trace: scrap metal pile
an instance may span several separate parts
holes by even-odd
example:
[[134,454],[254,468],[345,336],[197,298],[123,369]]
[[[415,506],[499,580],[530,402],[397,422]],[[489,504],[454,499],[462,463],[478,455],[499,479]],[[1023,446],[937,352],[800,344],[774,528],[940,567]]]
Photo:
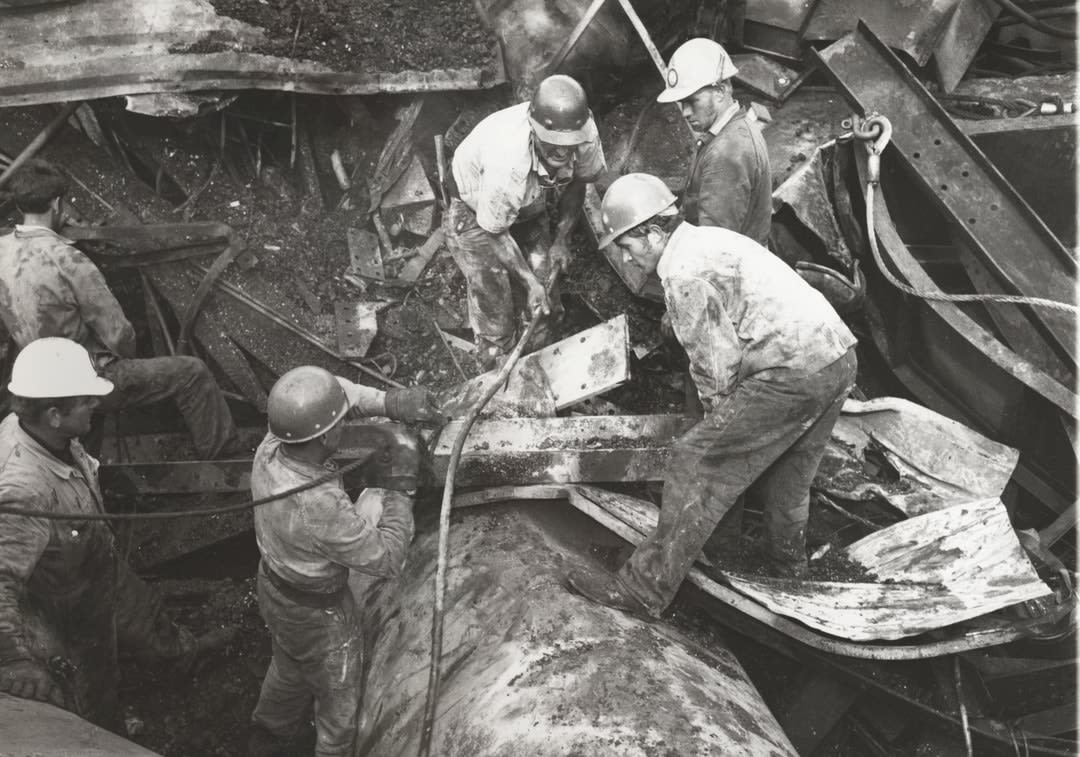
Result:
[[[1076,315],[1000,297],[1076,302],[1076,122],[1071,113],[1075,46],[1026,29],[997,0],[666,2],[644,11],[644,37],[616,3],[476,2],[105,0],[40,7],[0,1],[0,183],[25,156],[37,152],[63,167],[73,183],[67,234],[103,269],[137,327],[142,353],[202,355],[225,387],[252,450],[264,433],[267,390],[287,369],[308,363],[380,388],[426,384],[456,421],[415,443],[403,427],[347,423],[339,459],[372,461],[349,487],[392,481],[396,454],[422,457],[422,493],[443,485],[460,419],[496,379],[479,368],[469,331],[464,281],[445,249],[434,136],[452,149],[483,116],[514,101],[591,11],[561,69],[586,81],[610,168],[590,191],[563,300],[568,314],[558,341],[522,359],[468,435],[457,476],[461,545],[448,593],[464,603],[451,623],[447,689],[463,706],[440,737],[463,754],[495,754],[491,732],[520,747],[529,731],[516,706],[549,698],[554,675],[581,696],[543,713],[564,747],[618,743],[627,755],[662,748],[649,729],[671,729],[665,747],[686,751],[698,722],[664,723],[603,692],[617,684],[588,656],[618,652],[580,639],[611,636],[647,652],[635,679],[643,694],[662,689],[690,713],[737,706],[759,725],[710,734],[711,743],[812,755],[848,743],[853,753],[895,754],[940,741],[988,753],[1068,754],[1075,750],[1075,677]],[[858,283],[862,297],[842,314],[860,340],[860,382],[835,428],[813,488],[810,577],[803,581],[765,577],[751,551],[693,567],[681,609],[656,626],[630,624],[566,595],[553,579],[564,562],[600,565],[653,531],[669,447],[694,421],[683,413],[683,360],[661,339],[659,287],[611,246],[599,250],[601,196],[618,174],[642,170],[680,188],[693,140],[677,110],[656,106],[658,50],[692,35],[712,36],[736,50],[737,90],[762,123],[773,166],[773,251],[788,263],[818,264]],[[251,460],[199,461],[177,426],[135,412],[109,419],[101,448],[102,480],[117,507],[197,509],[249,491]],[[396,692],[386,700],[365,700],[365,746],[377,754],[415,748],[422,683],[399,675],[423,664],[436,545],[428,514],[401,598],[378,593],[367,608],[386,629],[372,644],[372,685]],[[162,576],[250,543],[250,512],[199,520],[139,525],[130,535],[134,563]],[[687,640],[705,618],[743,634],[727,648],[718,639]],[[777,656],[798,669],[784,692],[770,690],[766,674]],[[524,499],[563,514],[570,529],[519,506],[476,508]],[[622,707],[619,722],[577,732],[574,723]],[[521,597],[531,591],[563,624],[542,621]],[[495,718],[486,694],[504,684],[514,693]],[[867,131],[871,114],[888,118],[892,135]],[[699,693],[722,685],[737,693],[719,703]],[[724,659],[706,664],[694,656],[707,646]],[[16,220],[12,206],[0,204],[0,226]],[[528,28],[521,20],[542,10],[544,23]]]

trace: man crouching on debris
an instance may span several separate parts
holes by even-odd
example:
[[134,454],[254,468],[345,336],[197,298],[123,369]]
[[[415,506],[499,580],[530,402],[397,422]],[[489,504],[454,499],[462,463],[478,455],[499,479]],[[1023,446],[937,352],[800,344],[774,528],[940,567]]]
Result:
[[17,355],[9,385],[13,412],[0,421],[0,508],[26,508],[44,515],[0,515],[0,690],[20,697],[50,702],[109,729],[118,726],[118,642],[146,660],[192,658],[202,644],[164,615],[158,596],[134,573],[120,554],[112,531],[104,520],[54,519],[45,515],[98,514],[104,512],[97,474],[98,462],[87,454],[76,437],[89,432],[91,412],[114,387],[96,373],[86,349],[71,340],[52,337],[33,341]]
[[[314,701],[317,738],[316,757],[352,755],[360,703],[363,636],[348,579],[350,569],[367,575],[393,577],[401,572],[413,533],[412,496],[404,492],[367,488],[354,504],[346,494],[338,477],[324,483],[258,507],[254,515],[256,538],[262,558],[257,580],[259,608],[272,638],[272,657],[254,713],[248,748],[251,757],[293,753],[299,728]],[[420,387],[384,392],[343,380],[316,366],[301,366],[286,373],[274,384],[268,399],[269,432],[256,451],[251,479],[252,495],[257,499],[277,495],[326,476],[335,469],[330,461],[342,438],[341,421],[349,414],[384,416],[407,422],[438,422],[442,419],[427,390]]]
[[822,296],[779,259],[747,237],[725,229],[687,224],[675,208],[675,198],[660,179],[646,174],[630,174],[615,180],[604,197],[601,212],[606,234],[601,247],[612,242],[645,273],[659,273],[674,333],[689,357],[691,374],[705,409],[705,416],[674,444],[667,468],[657,529],[641,543],[616,575],[570,575],[569,584],[589,599],[635,613],[659,617],[723,516],[746,489],[763,504],[768,538],[767,558],[776,575],[798,577],[806,575],[805,530],[809,512],[809,490],[833,427],[856,376],[855,338]]
[[[568,239],[581,210],[587,183],[594,181],[606,167],[597,129],[581,86],[571,77],[556,74],[541,81],[531,101],[498,111],[481,121],[456,149],[448,182],[451,201],[443,222],[449,250],[467,280],[470,322],[484,369],[493,368],[514,346],[519,309],[514,302],[515,290],[523,290],[527,311],[540,320],[531,347],[541,347],[551,340],[551,328],[563,315],[557,288],[544,292],[548,279],[567,269],[570,257]],[[556,230],[552,240],[546,209],[547,192],[559,190]]]
[[9,189],[24,220],[11,234],[0,237],[0,319],[20,348],[43,336],[63,336],[85,346],[98,369],[116,388],[100,400],[100,412],[174,399],[194,440],[196,450],[203,459],[217,459],[235,443],[235,427],[225,399],[206,365],[198,358],[182,356],[135,359],[135,332],[98,268],[68,240],[58,235],[68,183],[63,174],[47,161],[31,159],[11,177]]

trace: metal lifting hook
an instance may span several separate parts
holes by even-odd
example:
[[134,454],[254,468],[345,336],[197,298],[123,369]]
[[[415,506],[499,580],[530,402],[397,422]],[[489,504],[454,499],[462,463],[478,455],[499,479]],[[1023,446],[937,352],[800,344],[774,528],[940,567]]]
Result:
[[891,139],[892,125],[886,116],[875,113],[864,119],[854,119],[852,130],[854,137],[863,140],[868,152],[868,182],[878,185],[880,173],[880,156]]

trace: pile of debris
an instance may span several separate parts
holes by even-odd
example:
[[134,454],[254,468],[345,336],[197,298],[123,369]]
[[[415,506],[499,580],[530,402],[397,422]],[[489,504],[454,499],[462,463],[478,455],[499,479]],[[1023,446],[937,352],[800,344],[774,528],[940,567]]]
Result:
[[[562,675],[577,696],[542,713],[554,729],[601,722],[561,744],[617,744],[628,754],[692,743],[709,720],[668,723],[645,695],[661,688],[694,713],[727,708],[733,727],[709,733],[713,743],[804,754],[904,752],[939,740],[1001,751],[1021,739],[1040,754],[1062,754],[1075,747],[1072,573],[1075,569],[1075,320],[1023,305],[949,301],[948,294],[1021,295],[1075,302],[1075,119],[1064,114],[1076,74],[1047,74],[1074,52],[1020,45],[1018,26],[994,4],[964,0],[905,3],[659,3],[642,14],[650,38],[611,0],[565,52],[565,67],[589,84],[610,171],[591,189],[565,292],[561,340],[521,361],[468,438],[460,469],[455,532],[462,542],[449,593],[461,600],[450,623],[448,687],[469,703],[440,736],[463,753],[493,753],[490,691],[513,691],[497,717],[518,746],[529,731],[517,708]],[[309,363],[380,388],[425,384],[458,419],[495,380],[479,368],[469,330],[464,280],[446,251],[440,215],[435,136],[451,148],[485,115],[508,104],[570,37],[590,3],[534,3],[236,0],[153,2],[102,0],[0,14],[0,171],[39,150],[73,179],[68,235],[104,270],[136,327],[141,355],[198,354],[214,369],[253,449],[264,432],[266,393],[278,375]],[[618,174],[644,170],[680,187],[693,143],[677,110],[651,105],[662,84],[653,56],[689,34],[705,33],[737,49],[738,90],[762,123],[774,170],[773,251],[789,262],[813,262],[865,281],[865,299],[844,316],[860,339],[861,387],[838,423],[814,487],[809,581],[765,577],[755,546],[690,571],[685,600],[656,627],[622,621],[565,593],[553,578],[565,564],[609,564],[653,529],[668,447],[693,421],[683,414],[685,358],[662,343],[657,287],[611,248],[596,250],[600,196]],[[174,681],[129,669],[127,735],[165,754],[235,754],[270,651],[253,597],[254,548],[250,512],[175,523],[141,523],[124,534],[135,566],[168,587],[170,606],[197,631],[232,622],[245,630],[222,658]],[[418,540],[407,577],[369,603],[386,633],[372,641],[373,678],[394,695],[366,702],[366,747],[379,754],[415,748],[422,681],[396,682],[428,656],[429,584],[435,570],[432,495],[444,479],[459,421],[425,439]],[[116,508],[197,510],[249,491],[250,459],[200,462],[175,422],[132,411],[110,419],[101,451],[102,479]],[[885,114],[893,129],[867,225],[867,161],[852,114]],[[594,656],[641,650],[635,682],[655,713],[604,692],[618,684]],[[339,457],[359,460],[404,429],[349,423]],[[978,78],[1040,57],[1040,69],[1026,79]],[[374,464],[346,482],[353,488],[385,482],[393,472]],[[215,692],[208,706],[185,707],[196,689]],[[715,620],[741,633],[743,641],[716,638]],[[748,536],[761,535],[762,514],[750,511]],[[544,604],[558,623],[539,619],[529,597]],[[15,221],[14,209],[0,204],[0,226]],[[738,694],[719,702],[708,698],[726,686]],[[543,509],[492,503],[550,501]],[[539,7],[544,24],[522,26]],[[890,283],[898,273],[917,294]],[[647,729],[671,731],[662,744]],[[1031,694],[1049,680],[1054,694]]]

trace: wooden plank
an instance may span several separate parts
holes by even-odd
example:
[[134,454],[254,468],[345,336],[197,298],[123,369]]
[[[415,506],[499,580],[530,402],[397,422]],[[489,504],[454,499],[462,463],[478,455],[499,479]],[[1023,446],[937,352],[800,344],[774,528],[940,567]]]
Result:
[[158,753],[149,750],[88,722],[75,714],[46,703],[20,698],[0,692],[0,733],[4,736],[0,747],[0,755],[20,756],[25,755],[78,755],[82,757],[159,757]]

